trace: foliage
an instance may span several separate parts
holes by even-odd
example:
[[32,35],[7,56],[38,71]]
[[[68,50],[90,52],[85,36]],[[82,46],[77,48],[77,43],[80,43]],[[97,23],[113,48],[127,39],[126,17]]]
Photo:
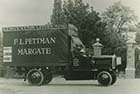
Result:
[[134,13],[129,7],[122,5],[121,1],[118,1],[108,8],[106,10],[102,15],[103,21],[107,24],[106,29],[108,32],[108,36],[107,36],[109,40],[107,40],[108,42],[107,48],[108,46],[112,46],[108,48],[113,48],[114,50],[114,51],[119,48],[122,47],[124,48],[126,41],[126,40],[122,35],[122,33],[128,32],[127,31],[122,29],[127,28],[129,28],[129,25],[133,23],[136,19],[136,15],[135,17]]
[[[60,1],[62,0],[55,0],[54,6],[53,13],[51,17],[51,24],[56,25],[63,24],[67,24],[67,23],[75,25],[78,29],[78,34],[80,38],[85,45],[89,47],[93,43],[96,38],[100,38],[102,41],[105,34],[103,31],[105,30],[105,23],[102,22],[98,12],[94,11],[93,7],[89,8],[91,7],[87,4],[84,4],[82,0],[72,0],[64,1],[63,8],[61,7],[61,3]],[[59,10],[58,8],[59,5]],[[60,16],[57,15],[62,15]]]
[[133,24],[133,22],[135,22],[137,17],[134,15],[134,11],[129,8],[129,7],[122,5],[121,1],[117,1],[119,2],[115,2],[113,5],[106,9],[106,10],[102,15],[103,19],[107,24],[108,28],[116,32],[121,33],[121,29],[124,27],[125,27],[129,28],[127,27],[129,24]]
[[63,24],[64,18],[63,20],[64,17],[62,9],[62,4],[61,0],[54,0],[54,4],[53,13],[51,16],[51,23],[54,25],[59,25]]
[[93,7],[89,8],[91,7],[87,4],[85,4],[81,1],[83,0],[67,0],[69,1],[65,1],[63,7],[63,11],[66,18],[65,22],[66,21],[68,23],[73,24],[77,27],[79,32],[78,33],[80,38],[85,45],[89,47],[90,46],[91,46],[92,41],[96,39],[97,38],[101,38],[101,40],[104,35],[105,24],[101,22],[101,17],[100,19],[99,13],[93,10]]
[[123,70],[126,66],[126,40],[127,42],[126,37],[124,37],[123,38],[122,33],[127,33],[130,26],[131,25],[134,23],[135,23],[136,17],[134,14],[134,13],[129,7],[122,5],[121,1],[114,3],[113,5],[106,9],[106,10],[102,15],[103,20],[106,24],[106,28],[107,32],[108,32],[106,41],[108,41],[106,45],[106,50],[104,51],[110,51],[110,54],[114,53],[118,56],[121,56],[122,58],[122,64],[120,69]]

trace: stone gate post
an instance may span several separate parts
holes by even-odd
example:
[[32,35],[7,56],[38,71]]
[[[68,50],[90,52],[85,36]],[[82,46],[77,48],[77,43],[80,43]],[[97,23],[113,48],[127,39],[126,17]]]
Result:
[[127,60],[126,73],[126,78],[135,78],[135,43],[137,43],[133,40],[134,41],[127,41]]

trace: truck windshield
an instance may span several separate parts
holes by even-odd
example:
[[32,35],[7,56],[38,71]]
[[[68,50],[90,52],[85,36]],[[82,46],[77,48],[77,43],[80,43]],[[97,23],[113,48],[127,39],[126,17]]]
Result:
[[74,48],[76,46],[80,46],[84,47],[84,46],[82,42],[79,38],[79,37],[74,36],[70,37],[72,38],[72,44]]
[[81,40],[79,39],[78,32],[77,28],[73,25],[72,24],[69,24],[68,28],[69,27],[68,31],[69,35],[71,38],[71,50],[73,51],[76,46],[82,46],[84,49],[84,46]]

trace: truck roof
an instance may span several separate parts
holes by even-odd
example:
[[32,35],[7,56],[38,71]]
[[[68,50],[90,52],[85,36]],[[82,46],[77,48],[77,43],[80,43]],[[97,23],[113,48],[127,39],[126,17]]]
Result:
[[33,25],[31,26],[23,26],[9,27],[3,27],[2,30],[4,32],[11,31],[9,32],[14,31],[29,31],[36,30],[34,31],[42,30],[55,29],[67,29],[67,26],[63,25],[56,26],[55,24],[55,26],[49,25]]

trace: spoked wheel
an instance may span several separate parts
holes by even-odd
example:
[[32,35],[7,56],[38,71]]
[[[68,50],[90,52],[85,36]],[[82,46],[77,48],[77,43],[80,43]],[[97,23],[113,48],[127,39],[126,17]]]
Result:
[[112,81],[112,77],[110,73],[106,71],[102,71],[98,74],[97,79],[98,81],[101,85],[106,86],[111,85]]
[[34,69],[30,70],[27,74],[27,79],[29,84],[32,85],[41,85],[42,84],[44,80],[44,76],[42,72],[40,70],[36,69]]

